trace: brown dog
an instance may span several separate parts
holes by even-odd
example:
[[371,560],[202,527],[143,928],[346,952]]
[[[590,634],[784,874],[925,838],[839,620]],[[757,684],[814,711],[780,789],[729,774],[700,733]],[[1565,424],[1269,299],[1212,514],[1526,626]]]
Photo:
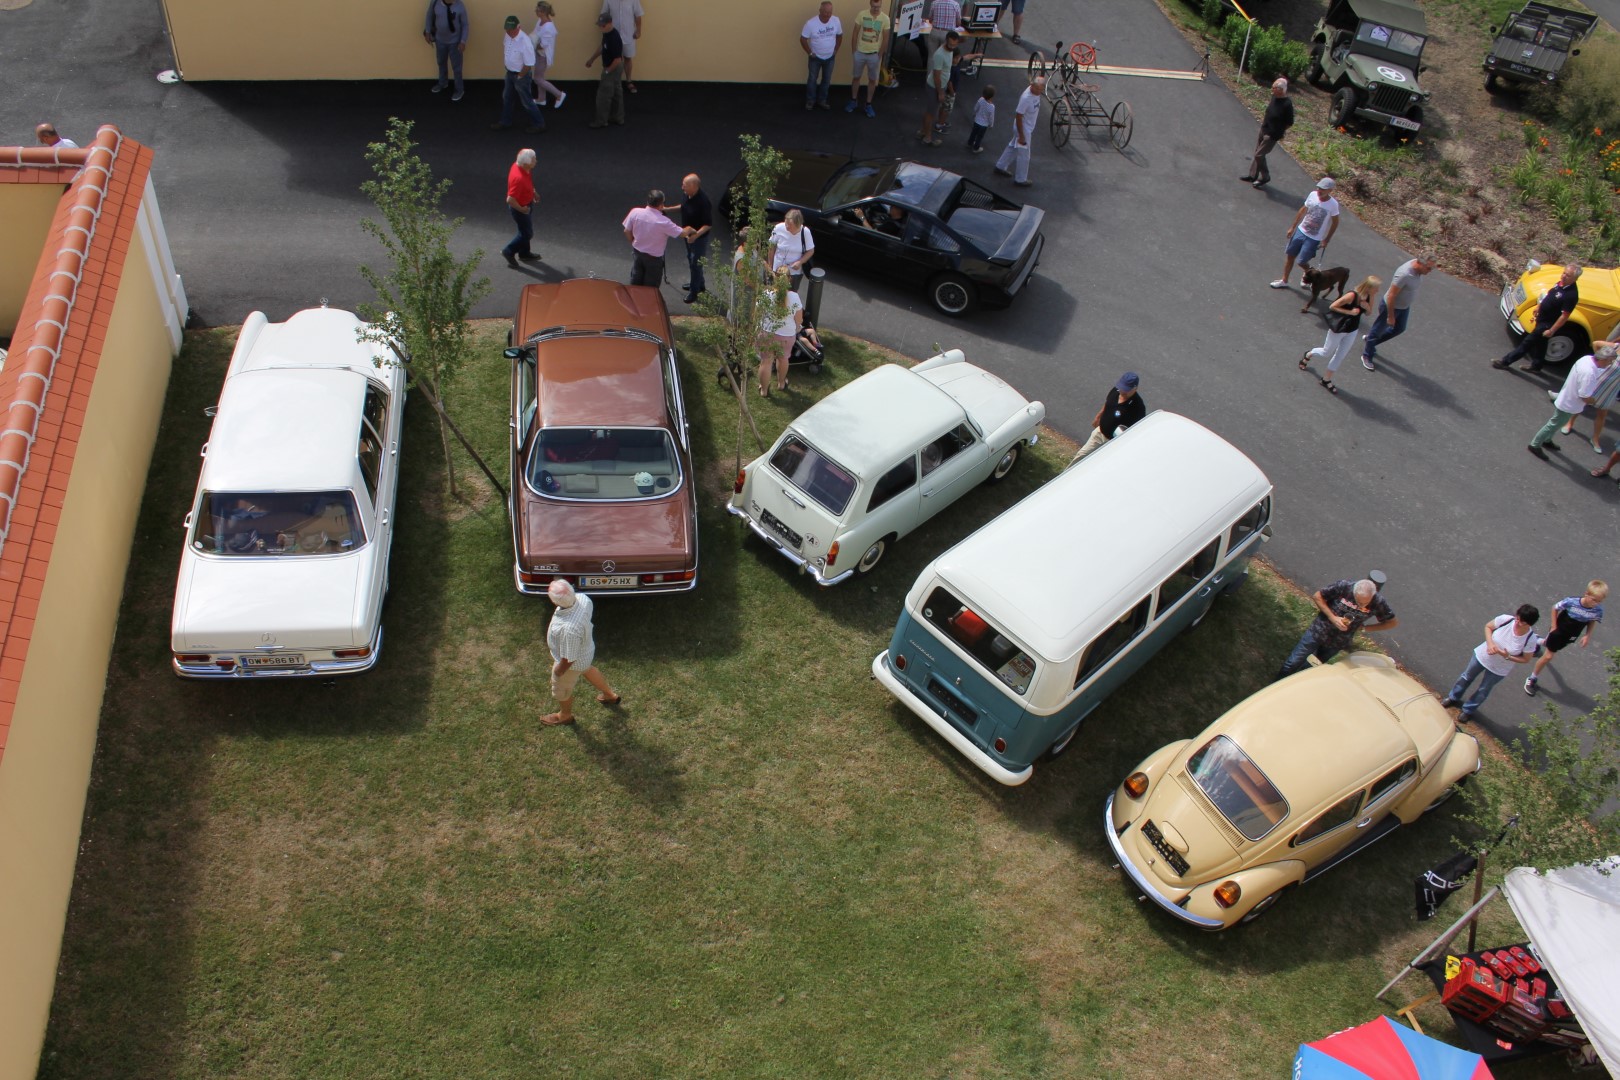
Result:
[[1303,275],[1303,284],[1311,288],[1311,295],[1305,306],[1301,308],[1301,313],[1309,311],[1321,295],[1327,292],[1329,288],[1336,287],[1337,292],[1334,299],[1342,295],[1346,288],[1349,272],[1347,267],[1340,266],[1329,268],[1307,268]]

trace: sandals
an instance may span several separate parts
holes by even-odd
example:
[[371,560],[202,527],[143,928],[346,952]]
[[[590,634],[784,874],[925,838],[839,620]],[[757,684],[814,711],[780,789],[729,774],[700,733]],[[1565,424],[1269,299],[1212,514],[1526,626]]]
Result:
[[1337,395],[1339,389],[1331,380],[1323,378],[1319,378],[1320,384],[1332,394]]
[[566,717],[559,713],[552,713],[546,715],[541,718],[541,723],[546,726],[554,726],[565,725],[574,723],[574,719],[572,716]]
[[610,699],[606,694],[598,694],[595,699],[601,704],[608,707],[615,707],[621,704],[622,700],[622,695],[616,694]]
[[1308,369],[1309,359],[1309,353],[1307,352],[1302,355],[1298,365],[1299,370],[1304,371]]

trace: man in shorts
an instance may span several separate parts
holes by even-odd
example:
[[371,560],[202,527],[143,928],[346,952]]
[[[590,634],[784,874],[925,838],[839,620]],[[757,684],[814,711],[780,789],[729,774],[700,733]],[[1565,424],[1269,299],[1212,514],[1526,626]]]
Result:
[[1013,31],[1010,39],[1013,44],[1021,44],[1021,30],[1026,2],[1026,0],[1011,0],[1010,6],[1013,16]]
[[1271,288],[1280,289],[1288,287],[1290,276],[1297,261],[1303,271],[1320,250],[1325,250],[1339,224],[1340,206],[1333,194],[1336,182],[1330,177],[1323,177],[1312,192],[1307,195],[1288,230],[1285,251],[1285,268],[1280,278],[1269,283]]
[[590,597],[577,594],[567,580],[555,579],[548,586],[548,597],[556,607],[546,632],[547,647],[553,659],[550,678],[551,695],[557,700],[558,711],[543,716],[541,722],[548,727],[574,723],[573,698],[578,679],[582,676],[600,691],[597,697],[599,703],[610,707],[620,705],[621,698],[594,664],[593,605]]
[[1536,660],[1531,673],[1522,686],[1526,694],[1535,696],[1540,674],[1553,660],[1556,654],[1579,637],[1581,649],[1587,647],[1597,624],[1601,622],[1603,615],[1602,601],[1606,598],[1608,587],[1604,580],[1590,580],[1582,595],[1563,598],[1554,605],[1552,630],[1545,639],[1545,652]]
[[891,24],[890,18],[882,9],[882,0],[870,0],[868,11],[855,17],[855,32],[852,38],[853,71],[850,100],[845,107],[845,112],[854,112],[860,105],[860,91],[863,77],[867,84],[867,95],[863,110],[868,118],[875,117],[875,93],[880,75],[882,57],[887,54]]

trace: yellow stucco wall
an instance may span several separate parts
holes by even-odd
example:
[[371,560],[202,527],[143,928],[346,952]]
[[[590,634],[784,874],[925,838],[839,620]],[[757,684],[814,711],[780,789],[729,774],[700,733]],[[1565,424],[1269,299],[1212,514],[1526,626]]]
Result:
[[[427,0],[280,0],[275,4],[230,0],[164,0],[179,68],[187,81],[230,80],[348,80],[433,78],[436,73],[434,50],[421,37]],[[807,70],[798,35],[819,4],[814,0],[644,0],[643,36],[637,44],[633,75],[637,81],[682,81],[803,83]],[[507,14],[518,14],[526,31],[534,28],[534,0],[465,0],[472,32],[465,55],[465,78],[502,78],[501,26]],[[600,41],[594,24],[601,0],[553,0],[559,32],[556,63],[547,77],[565,80],[594,79],[600,70],[583,66]],[[865,0],[835,0],[835,10],[847,33],[834,73],[834,83],[850,78],[849,37],[853,16],[868,9]]]
[[55,184],[9,184],[0,184],[0,280],[0,336],[10,336],[14,331],[17,319],[28,292],[50,224],[66,186]]
[[100,712],[105,671],[113,639],[129,549],[171,366],[171,343],[139,234],[132,240],[78,447],[0,772],[0,937],[0,1080],[34,1077],[52,996]]

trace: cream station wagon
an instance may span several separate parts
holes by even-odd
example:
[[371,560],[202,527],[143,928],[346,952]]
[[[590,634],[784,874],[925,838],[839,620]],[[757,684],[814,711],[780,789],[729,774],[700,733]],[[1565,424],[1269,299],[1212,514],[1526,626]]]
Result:
[[382,639],[381,609],[387,585],[406,379],[400,365],[374,363],[380,346],[356,339],[364,324],[351,312],[322,308],[301,311],[281,324],[256,311],[244,321],[219,399],[193,504],[187,516],[170,633],[174,671],[188,677],[326,676],[367,670],[376,663]]
[[891,364],[878,367],[824,398],[790,423],[771,450],[738,471],[728,512],[743,519],[754,533],[823,586],[874,570],[890,546],[980,483],[1003,479],[1015,465],[1024,446],[1035,444],[1046,411],[988,371],[966,362],[961,350],[949,350],[909,368]]

